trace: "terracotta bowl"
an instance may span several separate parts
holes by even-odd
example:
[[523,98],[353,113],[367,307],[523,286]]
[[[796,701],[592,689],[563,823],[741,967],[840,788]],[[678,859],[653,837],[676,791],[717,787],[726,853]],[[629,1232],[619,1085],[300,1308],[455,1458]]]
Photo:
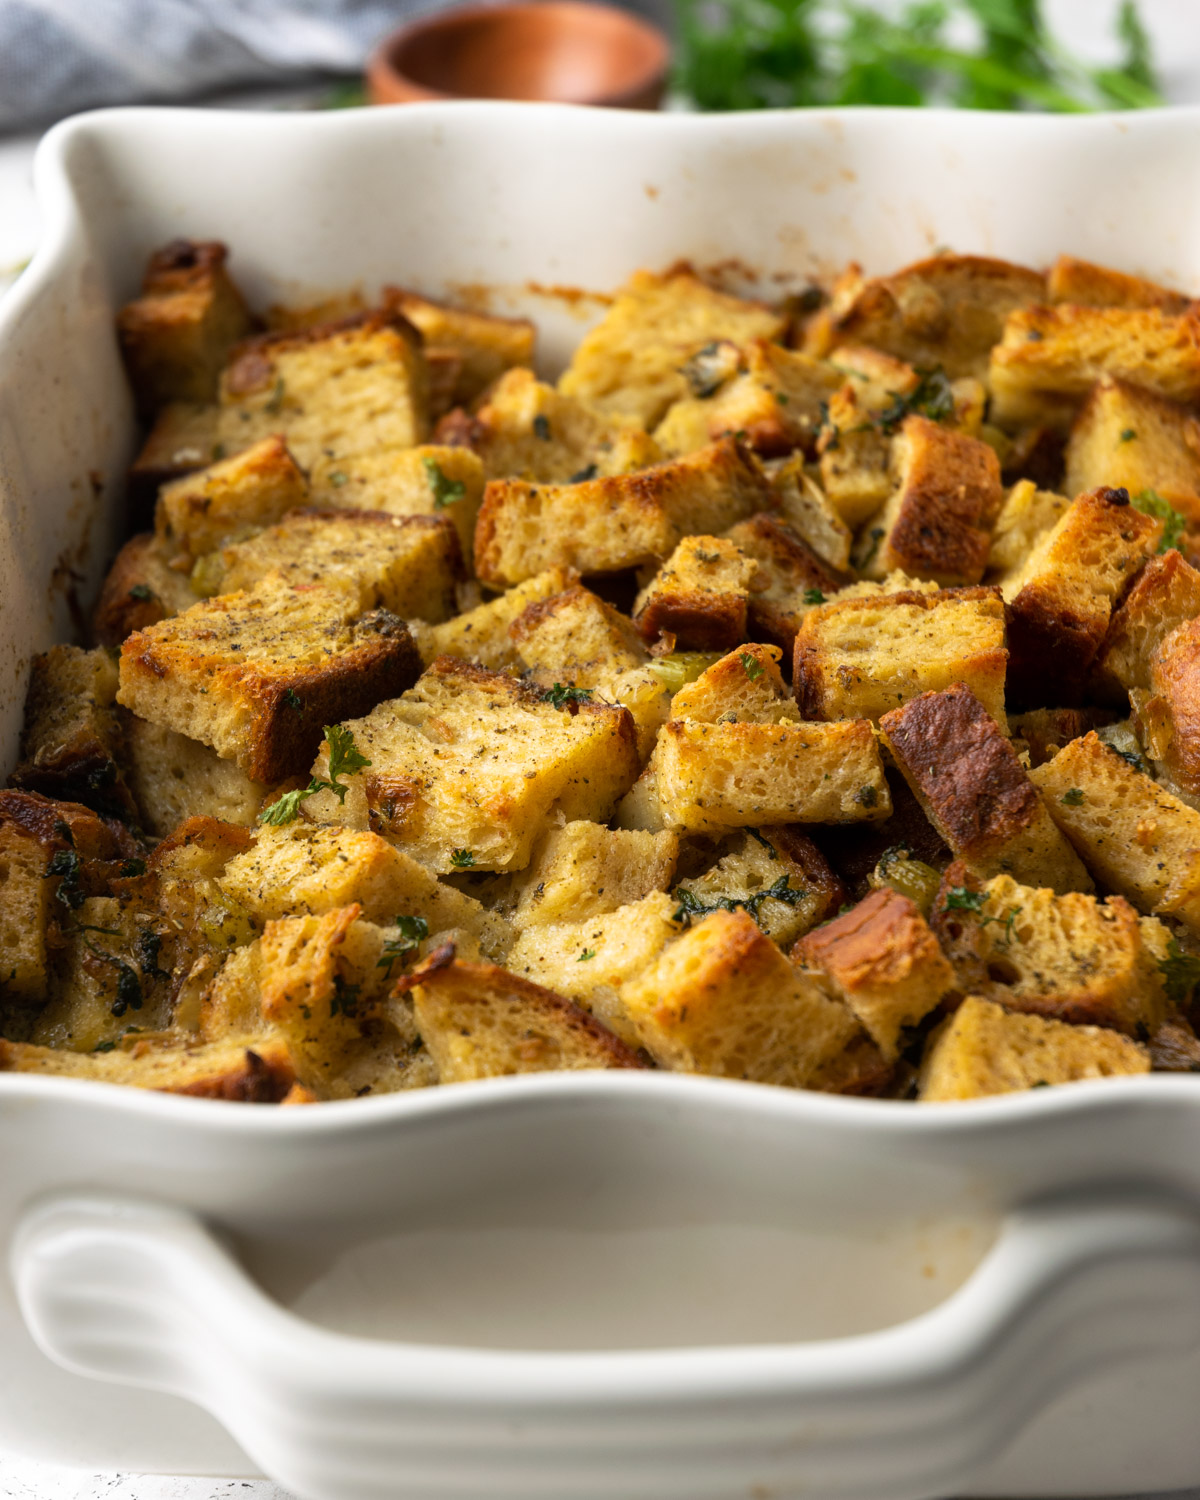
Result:
[[644,109],[657,109],[663,96],[670,48],[665,35],[642,19],[614,7],[575,0],[536,0],[532,3],[467,5],[423,17],[384,37],[369,58],[366,75],[371,101],[378,104],[454,98],[537,100]]

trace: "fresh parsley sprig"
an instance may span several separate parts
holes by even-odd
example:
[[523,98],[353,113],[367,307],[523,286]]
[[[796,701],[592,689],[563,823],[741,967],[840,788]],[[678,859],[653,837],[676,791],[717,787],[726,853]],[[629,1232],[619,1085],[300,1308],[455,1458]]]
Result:
[[325,779],[314,776],[307,787],[284,793],[260,815],[259,822],[271,826],[283,826],[297,819],[303,801],[320,791],[332,790],[343,805],[349,788],[340,778],[358,771],[370,765],[371,761],[357,749],[350,730],[341,725],[325,726],[324,736],[328,751],[329,777]]

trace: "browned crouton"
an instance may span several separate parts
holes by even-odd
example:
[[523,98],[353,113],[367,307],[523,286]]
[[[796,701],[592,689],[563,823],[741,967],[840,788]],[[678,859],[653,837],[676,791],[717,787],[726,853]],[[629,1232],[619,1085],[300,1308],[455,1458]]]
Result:
[[1009,694],[1016,703],[1030,707],[1048,701],[1070,704],[1081,697],[1088,671],[1106,635],[1113,605],[1143,561],[1157,549],[1163,524],[1133,508],[1124,490],[1099,489],[1078,496],[1030,554],[1021,570],[1002,587],[1008,604]]
[[400,984],[412,993],[417,1028],[437,1067],[439,1083],[447,1083],[530,1072],[643,1067],[634,1052],[585,1011],[555,993],[496,966],[458,961],[451,945],[435,952]]
[[191,607],[197,601],[187,573],[171,567],[169,558],[175,549],[165,545],[152,532],[133,536],[118,553],[105,579],[92,619],[93,634],[100,646],[118,646],[131,634]]
[[1005,322],[1003,338],[992,351],[989,378],[992,395],[991,419],[1006,428],[1031,423],[1067,427],[1094,384],[1107,374],[1175,401],[1190,402],[1200,397],[1200,319],[1192,308],[1181,314],[1166,313],[1159,308],[1090,307],[1060,304],[1055,306],[1034,306],[1013,312]]
[[1053,263],[1047,278],[1047,290],[1050,302],[1080,305],[1137,308],[1156,307],[1167,313],[1180,314],[1188,309],[1190,299],[1182,294],[1145,279],[1063,254]]
[[1190,796],[1200,795],[1200,617],[1178,627],[1160,643],[1151,658],[1149,670],[1151,698],[1139,705],[1139,711],[1155,756],[1178,788]]
[[932,1037],[922,1067],[919,1098],[924,1102],[968,1099],[1079,1080],[1150,1072],[1148,1051],[1118,1033],[1099,1027],[1070,1025],[1038,1016],[1012,1014],[984,998],[969,997]]
[[127,490],[136,524],[141,525],[152,513],[160,486],[210,464],[222,456],[217,445],[217,409],[214,401],[209,404],[186,402],[171,402],[162,408],[129,470]]
[[758,572],[757,564],[740,551],[734,541],[711,536],[686,536],[638,596],[634,608],[634,622],[643,639],[652,645],[662,635],[673,635],[678,649],[708,652],[726,652],[746,638],[748,596]]
[[286,1044],[278,1040],[254,1036],[204,1043],[168,1033],[151,1037],[131,1036],[110,1051],[83,1053],[0,1040],[0,1070],[48,1076],[82,1078],[169,1093],[247,1103],[270,1104],[283,1102],[293,1089],[295,1076]]
[[925,692],[942,690],[960,682],[969,688],[1001,727],[1005,729],[1004,693],[1007,658],[1003,603],[997,590],[976,588],[922,593],[913,591],[856,598],[834,599],[808,611],[795,639],[793,679],[797,703],[803,718],[829,720],[860,717],[877,721],[884,713]]
[[410,686],[420,671],[419,655],[402,621],[382,610],[364,616],[353,599],[337,590],[318,587],[292,588],[281,582],[267,582],[257,592],[229,594],[196,605],[182,615],[133,634],[123,645],[119,701],[139,716],[212,746],[257,781],[272,782],[306,771],[325,727],[364,711]]
[[269,436],[233,456],[165,486],[160,494],[156,517],[156,533],[165,550],[187,562],[278,520],[289,511],[305,504],[309,495],[306,480],[281,439]]
[[1066,451],[1065,489],[1072,495],[1101,486],[1126,488],[1132,495],[1151,489],[1194,521],[1200,521],[1200,423],[1189,409],[1156,393],[1108,376],[1095,385],[1073,423]]
[[181,239],[173,241],[150,257],[140,297],[122,307],[116,323],[123,355],[140,411],[148,416],[171,401],[206,403],[215,399],[219,374],[231,347],[250,332],[253,322],[241,296],[226,271],[227,247],[217,242],[196,242]]
[[799,942],[798,955],[805,967],[824,973],[836,994],[857,1016],[887,1059],[897,1055],[901,1029],[920,1022],[954,986],[954,972],[916,904],[893,889],[879,889],[849,910],[811,932]]
[[[1124,693],[1135,688],[1150,689],[1150,666],[1154,653],[1173,630],[1200,615],[1200,573],[1188,563],[1179,551],[1173,548],[1160,555],[1151,556],[1114,612],[1093,668],[1093,682],[1106,697],[1122,703]],[[1081,735],[1093,724],[1076,731]]]
[[974,872],[986,877],[1004,871],[1031,882],[1061,891],[1091,889],[1090,877],[1071,847],[1055,826],[1040,796],[995,721],[969,689],[960,685],[938,692],[927,693],[883,716],[879,722],[889,748],[929,819],[952,850]]
[[414,292],[391,286],[383,288],[383,304],[409,321],[422,334],[427,350],[450,350],[459,358],[447,405],[465,405],[477,397],[509,368],[533,365],[536,329],[530,320],[482,314],[428,299]]
[[760,513],[730,528],[726,536],[744,555],[758,565],[748,584],[748,632],[751,639],[773,642],[789,653],[796,633],[810,608],[823,597],[840,589],[846,576],[829,565],[785,522],[768,513]]
[[622,1006],[642,1045],[662,1067],[799,1087],[812,1086],[818,1074],[848,1046],[860,1029],[852,1012],[838,1001],[827,998],[811,978],[793,966],[744,910],[714,912],[665,949],[658,961],[621,988]]
[[1091,730],[1111,724],[1118,718],[1115,712],[1097,708],[1064,708],[1060,709],[1036,709],[1009,719],[1012,734],[1023,741],[1028,750],[1030,766],[1038,766],[1049,760],[1067,743],[1086,734]]
[[[990,545],[990,528],[1003,504],[999,462],[991,446],[918,415],[906,417],[892,447],[891,466],[896,485],[868,540],[869,552],[860,567],[864,577],[882,579],[898,568],[913,577],[933,580],[944,586],[978,583],[983,576]],[[873,531],[881,525],[883,536],[876,539]]]
[[475,533],[475,566],[480,579],[493,586],[509,586],[553,566],[572,567],[583,573],[606,572],[663,561],[686,534],[716,534],[770,502],[765,479],[734,438],[725,440],[672,461],[627,474],[562,485],[539,485],[520,480],[495,480],[488,484]]

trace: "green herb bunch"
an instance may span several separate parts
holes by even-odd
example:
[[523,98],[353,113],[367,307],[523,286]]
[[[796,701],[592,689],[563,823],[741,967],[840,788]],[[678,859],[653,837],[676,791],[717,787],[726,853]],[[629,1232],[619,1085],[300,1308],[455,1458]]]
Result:
[[[1123,0],[1116,14],[1117,63],[1107,68],[1088,67],[1071,56],[1051,34],[1039,0],[910,0],[897,15],[888,16],[863,0],[676,0],[679,31],[674,86],[702,111],[821,105],[954,105],[979,109],[1037,109],[1063,112],[1150,107],[1162,103],[1147,35],[1134,0]],[[960,42],[963,30],[974,31],[974,45]]]

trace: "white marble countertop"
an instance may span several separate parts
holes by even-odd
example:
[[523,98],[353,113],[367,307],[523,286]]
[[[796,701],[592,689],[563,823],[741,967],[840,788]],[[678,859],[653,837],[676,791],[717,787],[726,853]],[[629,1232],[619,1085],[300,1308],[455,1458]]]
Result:
[[[267,1481],[120,1475],[54,1468],[0,1452],[0,1500],[294,1500],[290,1493]],[[0,296],[36,250],[39,225],[31,178],[31,166],[37,135],[0,136]],[[1139,0],[1139,9],[1152,34],[1168,99],[1173,103],[1200,103],[1200,0]],[[1101,57],[1116,0],[1047,0],[1047,12],[1062,38],[1083,56]],[[244,107],[296,107],[314,98],[312,90],[284,95],[240,95],[228,102]],[[1199,1489],[1177,1495],[1171,1500],[1200,1500]]]

